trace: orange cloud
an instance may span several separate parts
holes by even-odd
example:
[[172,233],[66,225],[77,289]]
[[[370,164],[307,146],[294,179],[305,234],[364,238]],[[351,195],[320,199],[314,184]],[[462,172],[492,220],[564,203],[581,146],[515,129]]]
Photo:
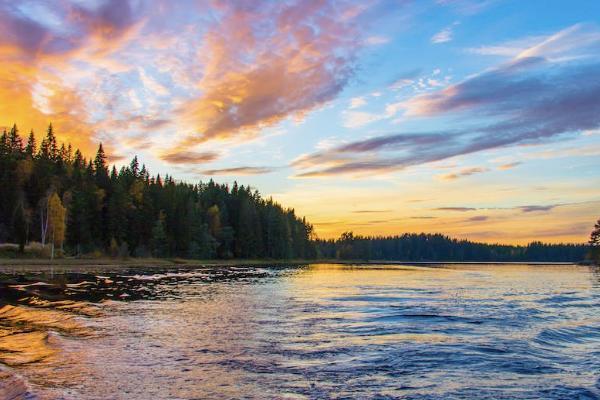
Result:
[[162,160],[172,164],[194,164],[205,163],[210,162],[216,160],[219,156],[219,154],[214,152],[205,152],[183,151],[176,152],[166,153],[160,156]]
[[470,168],[464,168],[457,172],[446,174],[440,176],[440,179],[445,180],[455,180],[462,177],[465,177],[486,172],[489,170],[487,168],[477,167],[472,167]]
[[338,19],[335,6],[324,2],[299,2],[290,6],[284,6],[278,3],[263,3],[259,6],[234,6],[229,3],[220,5],[219,23],[206,34],[199,58],[204,67],[204,75],[198,86],[201,93],[200,97],[186,102],[179,112],[195,131],[180,144],[180,148],[218,138],[255,136],[261,128],[268,127],[289,117],[301,118],[308,112],[334,98],[346,84],[352,73],[353,56],[356,50],[356,16],[352,19]]
[[11,62],[4,62],[0,71],[0,125],[7,126],[16,123],[22,131],[33,130],[40,139],[51,121],[60,140],[67,141],[87,152],[93,151],[95,146],[90,140],[91,126],[85,122],[86,115],[81,98],[76,92],[63,86],[56,78],[35,67],[16,61]]
[[0,5],[0,61],[2,65],[0,72],[0,125],[11,125],[15,122],[24,132],[33,129],[39,139],[43,136],[49,123],[53,124],[59,140],[69,142],[89,154],[95,151],[97,145],[95,137],[98,131],[90,116],[89,103],[89,94],[78,85],[82,78],[94,78],[100,68],[116,71],[124,66],[109,57],[137,35],[142,24],[133,20],[132,10],[128,1],[107,0],[94,9],[87,9],[71,3],[60,3],[52,10],[64,17],[65,30],[54,30],[41,22],[43,15],[38,15],[35,20],[29,19],[14,11],[9,4]]
[[256,175],[261,175],[270,173],[274,171],[274,168],[268,167],[235,167],[231,168],[217,169],[205,170],[201,171],[202,174],[207,175],[231,175],[235,176]]

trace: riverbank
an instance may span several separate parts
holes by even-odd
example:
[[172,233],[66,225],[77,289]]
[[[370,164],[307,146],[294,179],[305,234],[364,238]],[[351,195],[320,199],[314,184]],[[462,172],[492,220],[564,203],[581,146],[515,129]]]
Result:
[[254,259],[201,260],[173,258],[166,259],[152,258],[128,258],[124,259],[114,258],[63,258],[51,260],[36,258],[0,258],[0,273],[13,273],[39,271],[51,271],[56,273],[65,272],[83,272],[93,270],[104,270],[111,271],[123,269],[174,268],[222,267],[233,266],[292,266],[323,263],[349,265],[355,264],[368,265],[395,265],[399,264],[429,266],[444,264],[498,265],[524,264],[531,265],[570,265],[574,263],[564,262],[504,262],[490,261],[482,262],[448,261],[432,261],[346,260],[319,259],[311,260],[304,259],[286,260]]
[[239,265],[254,266],[269,265],[267,266],[290,265],[300,265],[317,262],[314,260],[268,260],[246,259],[212,260],[198,260],[173,258],[169,259],[149,258],[128,258],[124,259],[114,258],[92,258],[88,259],[70,258],[64,258],[51,260],[35,258],[11,259],[0,259],[0,272],[19,272],[52,270],[56,272],[96,270],[134,269],[141,268],[159,268],[178,267],[185,268],[231,266]]

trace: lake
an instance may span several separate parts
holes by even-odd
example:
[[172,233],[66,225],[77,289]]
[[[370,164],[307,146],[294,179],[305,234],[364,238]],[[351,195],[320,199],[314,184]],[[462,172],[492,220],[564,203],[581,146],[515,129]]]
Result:
[[20,399],[153,399],[264,398],[315,399],[329,398],[424,399],[600,399],[600,270],[590,267],[567,265],[478,265],[462,264],[429,266],[316,264],[289,268],[250,267],[122,269],[52,274],[31,272],[19,275],[0,274],[0,397]]

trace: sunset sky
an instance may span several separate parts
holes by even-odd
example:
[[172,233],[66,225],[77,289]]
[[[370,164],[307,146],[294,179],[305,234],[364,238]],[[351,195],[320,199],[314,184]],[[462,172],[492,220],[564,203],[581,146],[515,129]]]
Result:
[[320,237],[333,237],[348,229],[361,234],[391,234],[409,232],[442,232],[455,237],[502,243],[585,241],[600,213],[600,1],[520,0],[273,1],[109,0],[0,0],[0,126],[18,125],[24,135],[32,128],[40,138],[51,121],[60,140],[71,142],[92,156],[100,141],[118,166],[136,154],[152,173],[168,174],[188,182],[214,180],[248,184],[308,217]]

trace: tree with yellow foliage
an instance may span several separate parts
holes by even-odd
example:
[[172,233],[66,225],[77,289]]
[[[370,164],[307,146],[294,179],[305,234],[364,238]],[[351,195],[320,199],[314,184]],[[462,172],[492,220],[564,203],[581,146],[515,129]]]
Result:
[[50,236],[52,243],[52,247],[51,258],[54,259],[55,249],[56,247],[60,247],[62,251],[65,234],[65,224],[66,208],[63,206],[60,198],[55,191],[50,197],[48,201],[48,205],[49,229]]

